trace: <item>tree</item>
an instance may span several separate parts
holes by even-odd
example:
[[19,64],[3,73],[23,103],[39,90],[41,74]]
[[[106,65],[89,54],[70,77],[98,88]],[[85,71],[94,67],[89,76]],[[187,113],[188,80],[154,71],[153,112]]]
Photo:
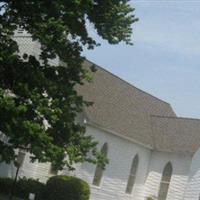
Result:
[[[100,36],[111,44],[116,44],[120,42],[131,44],[131,35],[132,31],[131,24],[137,21],[137,18],[131,13],[135,10],[128,4],[128,0],[58,0],[54,1],[50,0],[4,0],[0,2],[0,128],[1,134],[7,138],[7,142],[0,140],[0,153],[2,161],[10,162],[16,160],[16,153],[15,149],[23,149],[32,154],[32,161],[37,159],[41,162],[51,162],[61,170],[66,164],[70,168],[74,162],[82,162],[86,161],[96,163],[105,164],[105,160],[101,154],[97,151],[96,146],[97,142],[90,136],[85,135],[85,127],[76,122],[77,114],[82,112],[83,107],[92,104],[85,101],[76,91],[75,86],[84,82],[88,77],[88,73],[89,69],[85,69],[82,65],[84,59],[81,55],[84,46],[91,50],[98,45],[96,41],[90,37],[87,28],[87,23],[91,23],[98,34]],[[20,57],[17,43],[13,39],[14,31],[19,27],[26,30],[32,35],[33,39],[39,41],[41,47],[40,62],[33,56],[25,54]],[[54,66],[47,61],[58,56],[64,65]]]

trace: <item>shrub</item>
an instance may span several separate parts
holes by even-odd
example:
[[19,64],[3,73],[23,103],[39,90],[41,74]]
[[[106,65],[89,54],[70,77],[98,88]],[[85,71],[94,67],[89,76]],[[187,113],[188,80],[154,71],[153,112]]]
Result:
[[[44,184],[39,182],[39,181],[32,179],[21,178],[23,179],[19,179],[16,183],[14,192],[14,196],[26,199],[28,199],[29,193],[35,193],[38,197],[39,195],[43,189],[44,188]],[[4,194],[6,195],[10,194],[11,190],[13,186],[14,180],[11,178],[6,178],[0,177],[0,194]]]
[[154,198],[152,197],[147,197],[146,200],[154,200]]
[[39,196],[45,185],[37,180],[32,179],[28,179],[24,177],[24,178],[19,179],[17,182],[16,188],[15,190],[15,194],[16,196],[21,198],[28,199],[29,193],[35,193],[37,197]]
[[0,179],[0,193],[3,194],[9,194],[13,185],[14,181],[14,180],[10,178],[6,178],[2,177]]
[[55,176],[53,177],[52,177],[48,180],[46,185],[42,196],[44,200],[68,200],[89,200],[90,192],[89,185],[84,181],[78,178],[69,176]]

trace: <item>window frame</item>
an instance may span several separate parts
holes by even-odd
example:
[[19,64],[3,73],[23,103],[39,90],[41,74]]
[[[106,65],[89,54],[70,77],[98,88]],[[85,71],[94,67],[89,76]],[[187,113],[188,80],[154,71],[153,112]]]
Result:
[[[158,200],[166,200],[169,192],[169,190],[171,179],[173,172],[173,167],[171,162],[168,162],[165,166],[163,170],[161,179],[158,193]],[[165,193],[163,195],[162,191],[163,193],[163,189],[165,189]],[[166,187],[168,188],[165,188]]]
[[[92,182],[92,186],[96,187],[100,187],[102,182],[104,171],[105,171],[102,167],[97,164],[95,170]],[[106,142],[102,145],[101,149],[101,153],[103,153],[107,158],[108,150],[108,143]]]
[[131,195],[135,184],[136,182],[137,175],[139,163],[139,158],[138,154],[136,154],[133,159],[131,164],[131,168],[130,169],[128,178],[126,188],[125,193]]

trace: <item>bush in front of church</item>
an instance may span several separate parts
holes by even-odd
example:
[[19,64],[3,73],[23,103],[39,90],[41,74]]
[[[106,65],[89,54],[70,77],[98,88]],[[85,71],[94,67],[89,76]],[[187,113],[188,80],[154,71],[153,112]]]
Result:
[[46,185],[42,194],[42,198],[45,200],[70,200],[89,200],[90,193],[90,189],[88,184],[84,181],[81,179],[74,177],[68,176],[64,176],[58,175],[60,176],[56,176],[52,177],[48,180]]
[[28,179],[25,177],[21,178],[17,181],[17,182],[15,190],[15,196],[25,199],[28,199],[30,193],[34,193],[35,194],[37,199],[39,199],[40,194],[43,190],[43,189],[45,186],[45,184],[40,182],[37,180],[32,179],[30,178]]
[[13,179],[6,177],[0,177],[0,194],[9,194],[13,185],[14,181]]
[[[38,198],[45,185],[37,180],[32,179],[28,179],[24,177],[25,178],[19,178],[19,179],[15,184],[15,186],[13,192],[13,196],[24,199],[28,199],[29,195],[29,193],[34,193],[36,196]],[[0,193],[1,195],[5,195],[9,196],[14,185],[14,179],[7,177],[0,177]]]

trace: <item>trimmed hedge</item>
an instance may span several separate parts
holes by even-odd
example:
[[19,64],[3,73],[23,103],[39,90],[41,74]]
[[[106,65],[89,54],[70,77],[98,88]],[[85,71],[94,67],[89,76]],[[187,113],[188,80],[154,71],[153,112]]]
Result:
[[[46,185],[36,180],[32,179],[23,178],[18,180],[15,187],[14,196],[24,199],[28,199],[29,193],[35,193],[36,195],[36,199],[39,200],[89,200],[90,193],[90,189],[88,184],[84,181],[78,178],[69,176],[56,176],[52,177],[48,180]],[[10,178],[4,178],[0,177],[0,194],[6,195],[10,194],[12,186],[13,186],[14,180]]]
[[[25,199],[28,199],[29,193],[35,193],[37,197],[38,198],[42,190],[44,190],[45,184],[42,183],[36,180],[32,179],[22,178],[17,181],[14,192],[14,196]],[[10,178],[2,178],[1,176],[0,181],[0,193],[6,195],[10,194],[12,186],[13,186],[14,180]]]
[[38,199],[45,186],[46,185],[36,180],[32,179],[26,179],[25,177],[23,178],[18,180],[17,183],[15,193],[16,196],[21,198],[28,199],[29,195],[29,193],[34,193],[36,194],[36,198]]
[[52,177],[48,180],[43,192],[42,197],[45,200],[89,200],[90,193],[90,189],[88,184],[84,181],[78,178],[69,176],[55,176],[53,177]]
[[2,177],[1,179],[0,177],[0,193],[3,194],[9,194],[13,185],[14,181],[14,180],[10,178],[6,178]]

